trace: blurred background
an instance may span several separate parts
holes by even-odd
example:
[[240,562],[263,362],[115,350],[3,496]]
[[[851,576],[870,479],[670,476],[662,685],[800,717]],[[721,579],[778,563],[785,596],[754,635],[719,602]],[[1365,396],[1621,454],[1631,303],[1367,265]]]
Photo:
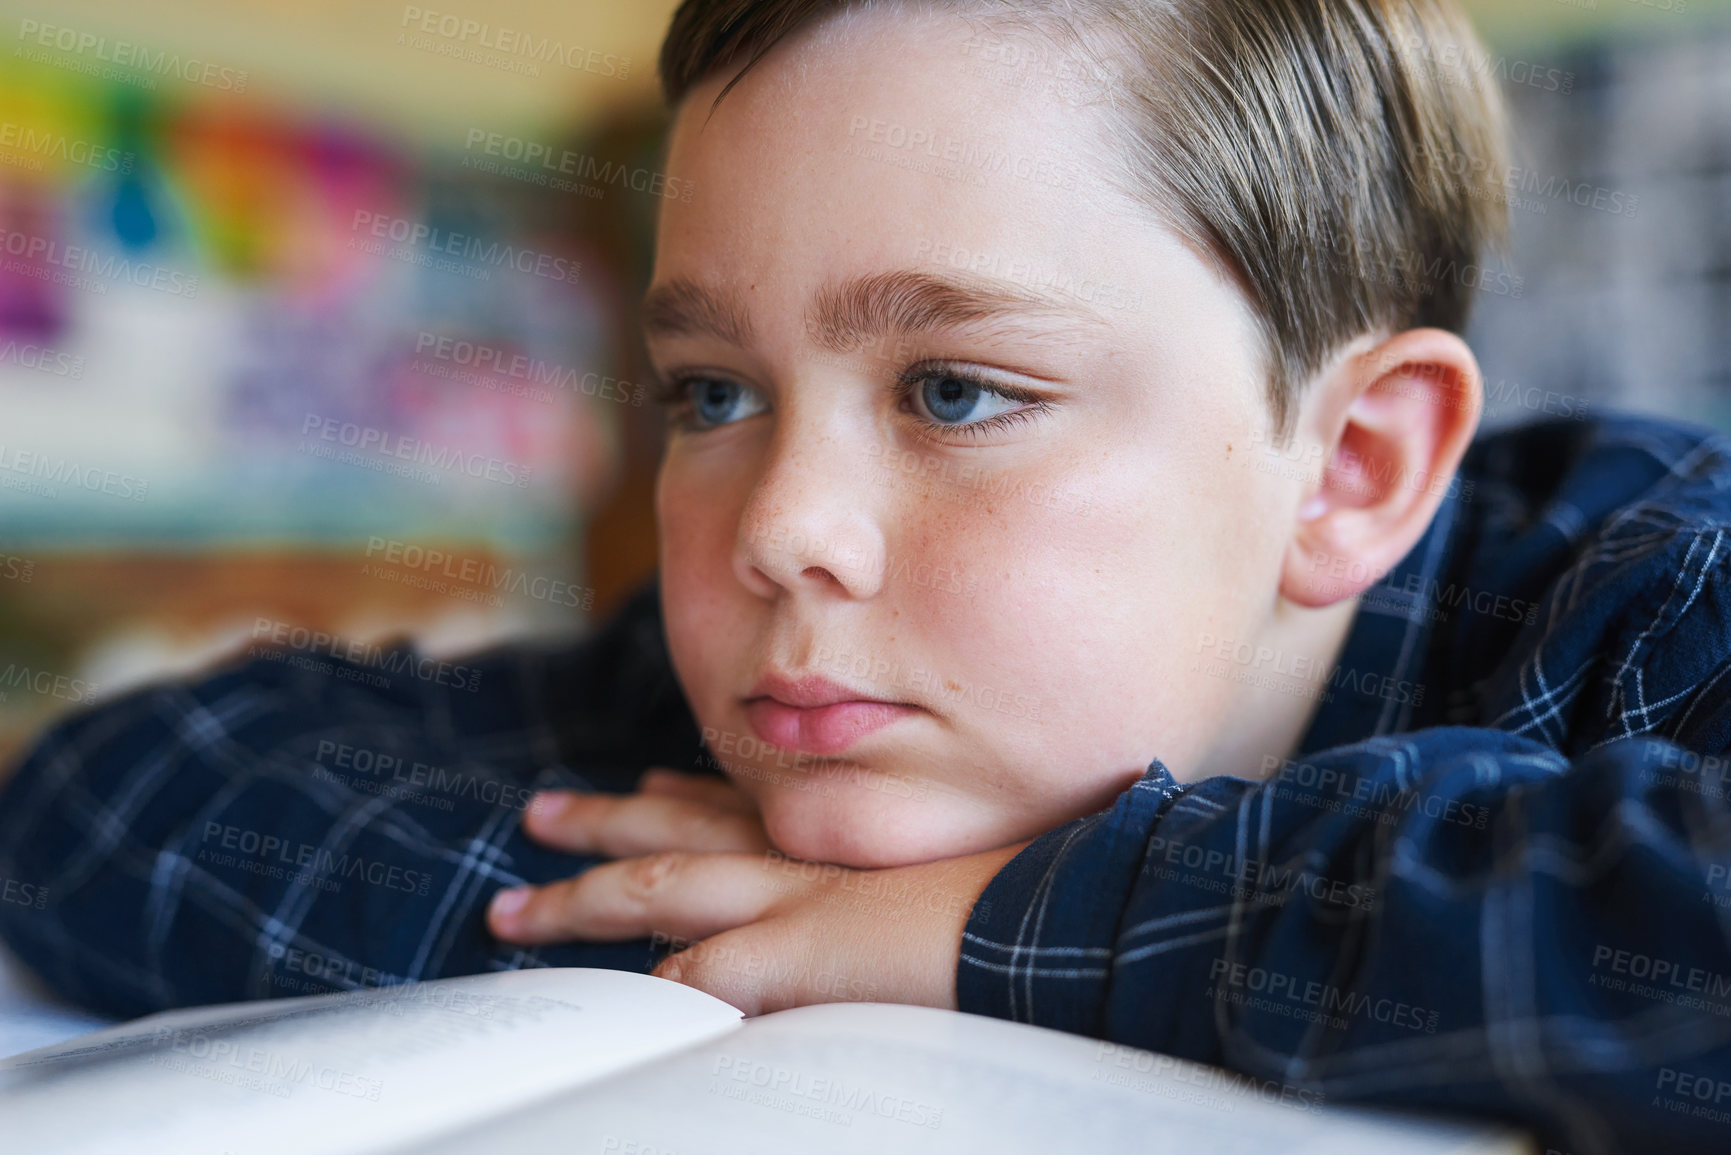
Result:
[[[654,60],[674,0],[430,0],[422,5],[353,0],[7,0],[0,4],[0,765],[54,715],[168,672],[190,670],[284,624],[367,641],[411,633],[431,653],[453,653],[507,637],[581,632],[656,567],[650,495],[661,436],[631,318],[646,279],[656,203],[666,194]],[[1505,88],[1515,120],[1517,165],[1506,183],[1516,229],[1512,259],[1484,277],[1471,339],[1486,368],[1488,425],[1632,408],[1731,426],[1731,0],[1470,0],[1490,53],[1438,67],[1489,70]]]

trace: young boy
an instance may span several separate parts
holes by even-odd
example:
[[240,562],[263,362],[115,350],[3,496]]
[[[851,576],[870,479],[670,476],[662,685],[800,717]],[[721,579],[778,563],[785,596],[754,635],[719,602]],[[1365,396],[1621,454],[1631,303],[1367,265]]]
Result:
[[672,418],[657,494],[660,577],[580,647],[496,649],[441,677],[416,658],[288,635],[274,657],[115,701],[56,728],[26,760],[0,802],[0,872],[46,890],[45,909],[0,906],[6,940],[66,995],[113,1013],[535,965],[657,966],[754,1012],[845,997],[960,1007],[1226,1065],[1341,1100],[1461,1109],[1518,1119],[1572,1152],[1722,1147],[1716,1094],[1731,1085],[1731,887],[1723,784],[1731,738],[1731,457],[1708,431],[1635,418],[1543,423],[1476,442],[1480,372],[1457,332],[1484,277],[1476,256],[1500,231],[1501,115],[1467,29],[1443,0],[839,4],[828,0],[686,0],[663,47],[662,82],[677,112],[666,167],[697,195],[664,204],[643,327]]

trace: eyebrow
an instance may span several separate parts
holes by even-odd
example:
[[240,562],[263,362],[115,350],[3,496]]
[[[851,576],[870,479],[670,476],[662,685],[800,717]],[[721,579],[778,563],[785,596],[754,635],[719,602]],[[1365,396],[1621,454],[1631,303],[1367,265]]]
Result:
[[[807,331],[817,344],[835,352],[848,352],[886,336],[993,321],[1044,320],[1104,326],[1106,321],[1093,309],[996,278],[905,269],[854,277],[818,290],[807,313]],[[708,335],[741,347],[750,343],[752,332],[744,302],[735,291],[707,287],[678,277],[653,288],[645,295],[641,311],[645,335]]]
[[678,278],[649,289],[640,306],[642,328],[646,336],[703,335],[718,337],[737,347],[745,347],[751,343],[752,332],[749,318],[737,293],[711,289],[688,279]]

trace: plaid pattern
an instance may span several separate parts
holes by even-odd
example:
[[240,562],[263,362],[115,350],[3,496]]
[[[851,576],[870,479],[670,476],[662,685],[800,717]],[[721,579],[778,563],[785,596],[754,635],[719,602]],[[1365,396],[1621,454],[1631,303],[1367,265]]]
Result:
[[1517,1120],[1569,1153],[1731,1150],[1731,629],[1731,440],[1691,427],[1621,416],[1602,422],[1550,422],[1479,439],[1427,536],[1361,606],[1338,667],[1383,676],[1341,681],[1290,759],[1271,759],[1266,781],[1223,777],[1179,785],[1159,762],[1109,809],[1042,836],[993,879],[966,930],[957,984],[961,1008],[1150,1048],[1254,1074],[1269,1094],[1470,1111]]
[[183,1005],[312,993],[540,964],[650,970],[662,954],[647,941],[522,949],[497,942],[484,930],[484,905],[502,886],[566,878],[596,861],[538,848],[518,828],[531,791],[544,785],[623,793],[649,764],[702,771],[700,737],[665,653],[656,588],[650,584],[592,636],[566,647],[506,647],[442,668],[405,647],[355,648],[294,634],[194,683],[153,686],[87,712],[51,730],[0,794],[0,880],[15,879],[37,903],[0,903],[0,934],[61,996],[120,1018]]
[[[957,981],[961,1007],[1216,1063],[1256,1076],[1260,1095],[1301,1104],[1347,1100],[1460,1109],[1522,1121],[1568,1152],[1726,1149],[1731,1117],[1731,826],[1725,812],[1731,749],[1731,442],[1702,429],[1633,417],[1543,423],[1479,439],[1424,540],[1365,597],[1298,755],[1237,777],[1178,785],[1159,762],[1112,807],[1041,837],[994,879],[967,926]],[[481,911],[495,888],[568,876],[591,862],[538,849],[517,830],[528,789],[549,785],[624,792],[651,763],[703,771],[700,735],[670,671],[653,583],[596,633],[575,646],[499,648],[446,671],[403,648],[358,653],[314,641],[242,660],[197,682],[149,688],[70,719],[47,734],[0,795],[0,878],[32,886],[37,903],[0,902],[0,935],[63,995],[111,1014],[535,965],[653,966],[660,952],[647,941],[517,950],[487,937]]]

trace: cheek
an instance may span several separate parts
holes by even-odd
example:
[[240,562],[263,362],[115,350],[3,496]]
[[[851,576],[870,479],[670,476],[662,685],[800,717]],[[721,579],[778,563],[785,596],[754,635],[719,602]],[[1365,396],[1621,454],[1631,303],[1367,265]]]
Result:
[[978,687],[1008,693],[1011,705],[973,715],[985,739],[1020,767],[1018,786],[1075,802],[1101,788],[1122,789],[1124,775],[1144,768],[1153,757],[1184,762],[1211,744],[1232,695],[1232,685],[1196,673],[1200,640],[1248,631],[1259,604],[1274,595],[1265,575],[1267,544],[1243,511],[1255,484],[1235,469],[1200,474],[1193,459],[1164,472],[1157,461],[1118,459],[1085,482],[1086,508],[1028,514],[997,532],[975,534],[971,544],[989,578],[976,597],[959,600],[966,619],[941,624],[948,649]]
[[1142,548],[1143,525],[1109,506],[1048,508],[1006,499],[945,535],[945,548],[965,562],[967,577],[962,595],[903,598],[896,633],[905,625],[930,667],[929,696],[959,730],[965,747],[980,755],[968,771],[983,794],[1021,810],[1044,811],[1056,801],[1094,792],[1091,783],[1103,776],[1117,782],[1126,766],[1144,766],[1153,753],[1141,739],[1119,744],[1133,709],[1158,711],[1159,687],[1149,685],[1150,653],[1169,648],[1159,614],[1159,550]]
[[665,580],[677,581],[697,589],[706,584],[717,586],[729,577],[739,518],[739,503],[726,485],[718,485],[695,470],[665,463],[657,479],[655,494],[655,513],[661,570]]
[[731,567],[735,519],[729,519],[727,498],[714,489],[688,484],[664,470],[657,483],[655,501],[660,556],[659,571],[665,629],[676,674],[693,708],[703,725],[716,725],[716,705],[729,691],[720,681],[738,644],[737,631],[746,628]]

